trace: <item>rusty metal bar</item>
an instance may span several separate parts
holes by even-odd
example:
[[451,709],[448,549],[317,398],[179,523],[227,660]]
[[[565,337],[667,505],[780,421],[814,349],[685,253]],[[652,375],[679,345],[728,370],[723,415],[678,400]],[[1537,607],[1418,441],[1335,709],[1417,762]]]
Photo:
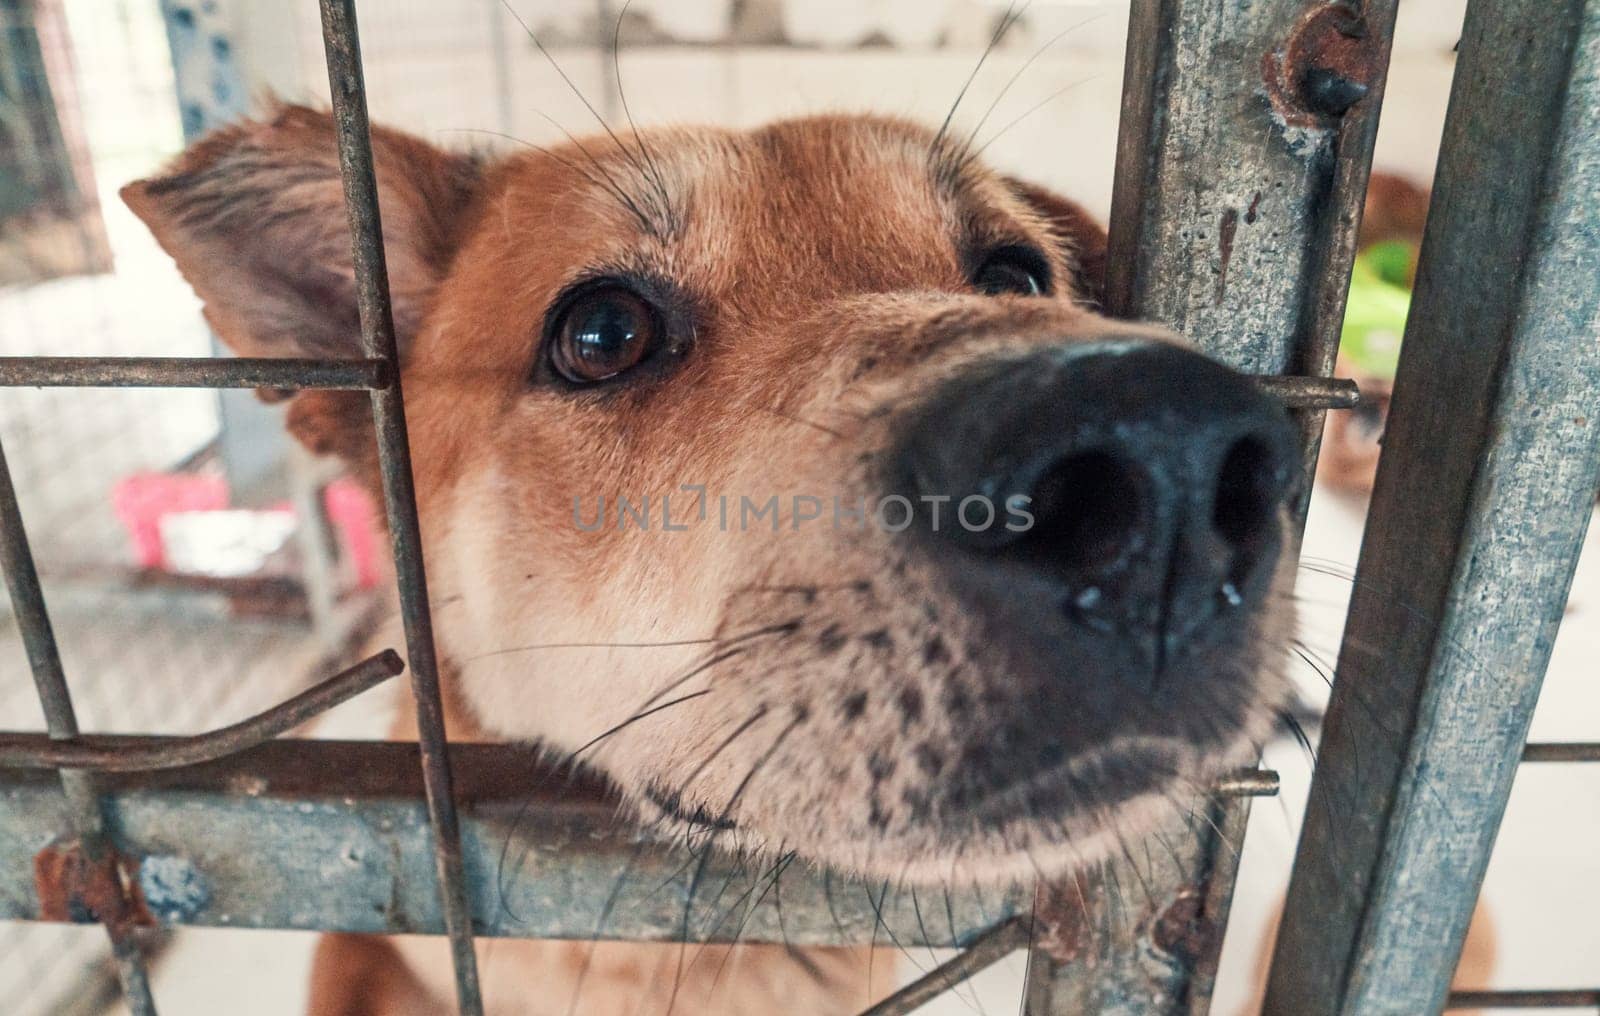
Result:
[[1600,762],[1600,743],[1586,742],[1548,742],[1527,744],[1522,751],[1521,762],[1526,763],[1565,762]]
[[[151,912],[167,923],[237,927],[311,929],[372,933],[443,934],[444,921],[432,874],[433,861],[417,744],[273,740],[220,760],[184,768],[100,775],[119,853],[127,859]],[[450,745],[461,800],[468,889],[483,936],[670,941],[682,936],[694,862],[681,845],[654,842],[603,788],[541,763],[536,753],[504,745]],[[893,889],[795,865],[784,874],[781,888],[765,892],[768,867],[720,854],[711,859],[702,884],[732,881],[726,893],[697,893],[689,925],[693,938],[826,945],[896,942],[906,947],[964,948],[1008,917],[1030,917],[1030,887],[949,893]],[[69,808],[49,771],[0,770],[0,920],[36,920],[47,915],[33,882],[34,855]],[[1140,884],[1170,862],[1164,846],[1119,867],[1123,898],[1114,910],[1117,934],[1127,931],[1122,915],[1147,906]],[[1150,962],[1165,961],[1185,947],[1184,903],[1144,948]],[[1060,911],[1042,907],[1038,933],[1045,942],[1064,943],[1063,915],[1078,928],[1080,903],[1073,893]],[[1175,848],[1198,841],[1199,816],[1162,835]],[[731,915],[728,906],[751,886],[752,910]],[[161,738],[122,738],[122,744],[161,743]],[[1079,965],[1078,980],[1093,980],[1097,972]],[[48,739],[34,734],[30,748]]]
[[349,218],[362,340],[366,356],[386,362],[391,368],[391,386],[371,393],[387,519],[392,545],[416,709],[421,762],[434,841],[438,889],[452,950],[459,1009],[462,1016],[482,1016],[483,1008],[473,941],[473,917],[466,891],[459,823],[453,798],[443,710],[405,416],[398,346],[393,321],[354,0],[320,0],[319,4],[345,200]]
[[[0,446],[0,563],[30,664],[50,739],[61,740],[79,737],[76,715],[3,448]],[[108,842],[105,815],[93,777],[85,772],[61,768],[56,776],[67,807],[40,842],[55,842],[63,828],[74,831],[80,851],[94,869],[116,875],[120,863]],[[107,931],[124,996],[133,1016],[154,1016],[156,1012],[141,951],[129,924],[119,918],[129,905],[124,888],[113,877],[102,884],[102,896],[84,909],[95,911]]]
[[389,370],[381,359],[325,360],[274,358],[92,357],[29,356],[25,357],[0,357],[0,387],[113,387],[323,389],[383,389],[389,385]]
[[[1387,69],[1397,1],[1263,3],[1244,0],[1134,0],[1131,12],[1110,231],[1107,308],[1115,316],[1164,322],[1235,368],[1257,375],[1303,375],[1295,380],[1264,381],[1296,409],[1303,439],[1303,482],[1294,514],[1297,527],[1305,520],[1325,409],[1354,404],[1353,386],[1316,380],[1332,373]],[[1034,952],[1028,1010],[1039,1015],[1094,1011],[1138,997],[1141,1012],[1202,1014],[1208,1011],[1248,812],[1247,798],[1214,805],[1199,845],[1166,893],[1168,911],[1189,907],[1193,930],[1171,966],[1142,965],[1137,953],[1100,952],[1101,976],[1121,994],[1092,998],[1052,988],[1051,978],[1071,978],[1071,968]]]
[[[825,945],[898,942],[909,947],[962,948],[998,922],[1029,914],[1030,890],[952,891],[948,910],[942,893],[914,895],[795,865],[783,872],[781,888],[765,892],[770,867],[715,853],[700,881],[730,887],[722,893],[691,893],[697,855],[678,844],[653,841],[603,788],[541,764],[536,753],[504,745],[462,744],[448,747],[465,810],[462,827],[469,891],[481,936],[668,941],[682,939],[691,895],[690,939]],[[181,769],[101,776],[118,850],[129,859],[150,910],[170,924],[441,935],[447,926],[433,875],[434,861],[418,744],[273,740],[226,759]],[[47,913],[33,889],[34,854],[69,809],[50,773],[40,770],[0,770],[0,920],[71,919],[71,914]]]
[[[1167,323],[1225,361],[1249,373],[1327,376],[1333,369],[1388,66],[1397,0],[1327,0],[1266,4],[1235,0],[1133,0],[1110,227],[1107,291],[1111,314]],[[1320,441],[1322,412],[1306,412],[1301,418],[1305,446],[1303,513]]]
[[405,665],[393,650],[384,650],[271,708],[238,723],[202,734],[182,737],[136,738],[128,737],[51,739],[45,742],[23,736],[0,734],[0,768],[44,767],[111,772],[135,772],[192,765],[225,757],[273,738],[401,673]]
[[[388,365],[380,358],[353,360],[321,360],[288,358],[112,357],[0,356],[0,387],[99,387],[232,388],[382,390],[390,385]],[[1265,375],[1257,383],[1294,409],[1349,409],[1360,401],[1359,387],[1351,380],[1309,376]]]
[[1274,796],[1278,794],[1280,787],[1279,775],[1275,770],[1261,769],[1245,769],[1224,775],[1215,783],[1213,790],[1216,795],[1223,798]]
[[1267,1014],[1423,1013],[1443,1006],[1517,768],[1600,478],[1600,239],[1592,219],[1600,201],[1600,136],[1593,119],[1600,102],[1600,0],[1471,0],[1468,6],[1432,204],[1341,654],[1267,995]]
[[1445,1011],[1473,1008],[1553,1008],[1600,1007],[1600,989],[1581,989],[1577,990],[1487,990],[1451,991],[1445,1007]]
[[1030,937],[1030,921],[1014,917],[976,938],[957,956],[933,969],[877,1004],[862,1012],[858,1016],[905,1016],[1014,952],[1028,945]]
[[1300,410],[1349,409],[1359,404],[1361,396],[1359,388],[1353,380],[1314,376],[1280,375],[1265,375],[1257,378],[1257,383],[1269,393],[1280,399],[1289,409]]

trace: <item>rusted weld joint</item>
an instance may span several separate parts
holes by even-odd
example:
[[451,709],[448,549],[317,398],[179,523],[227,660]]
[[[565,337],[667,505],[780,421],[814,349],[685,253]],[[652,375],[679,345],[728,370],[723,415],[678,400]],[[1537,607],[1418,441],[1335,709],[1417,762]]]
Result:
[[136,878],[122,857],[113,849],[107,847],[94,856],[84,849],[81,840],[52,842],[34,856],[34,879],[40,920],[79,923],[104,922],[114,941],[120,941],[137,929],[155,927],[157,922],[144,902]]
[[1215,920],[1205,913],[1205,893],[1196,887],[1184,887],[1152,921],[1149,934],[1152,945],[1166,955],[1175,957],[1191,968],[1204,953],[1208,943],[1215,942],[1218,931]]
[[1352,107],[1368,95],[1374,86],[1380,41],[1371,36],[1359,14],[1344,2],[1328,2],[1311,7],[1300,18],[1281,47],[1263,56],[1263,76],[1270,105],[1288,126],[1312,128],[1332,126]]

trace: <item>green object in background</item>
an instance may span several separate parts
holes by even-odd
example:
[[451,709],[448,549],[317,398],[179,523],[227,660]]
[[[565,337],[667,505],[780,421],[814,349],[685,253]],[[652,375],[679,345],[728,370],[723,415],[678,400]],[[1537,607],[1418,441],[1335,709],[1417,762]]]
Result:
[[1415,247],[1402,241],[1393,241],[1371,246],[1359,254],[1354,265],[1342,329],[1340,350],[1355,368],[1372,377],[1392,380],[1395,374],[1411,295],[1406,282],[1415,258]]

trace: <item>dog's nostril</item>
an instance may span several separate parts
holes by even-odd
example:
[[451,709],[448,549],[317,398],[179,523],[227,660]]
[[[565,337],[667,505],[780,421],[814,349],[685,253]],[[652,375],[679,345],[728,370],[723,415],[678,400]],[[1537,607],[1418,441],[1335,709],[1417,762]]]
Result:
[[1236,441],[1224,457],[1219,474],[1213,509],[1213,527],[1235,550],[1247,550],[1268,534],[1274,521],[1282,486],[1282,471],[1272,448],[1266,441],[1254,436],[1247,436]]
[[1068,456],[1045,471],[1033,487],[1029,509],[1034,519],[1031,531],[1024,537],[1033,552],[1068,569],[1084,571],[1102,570],[1116,564],[1136,543],[1144,529],[1147,500],[1145,477],[1135,466],[1119,456],[1103,451],[1089,451]]

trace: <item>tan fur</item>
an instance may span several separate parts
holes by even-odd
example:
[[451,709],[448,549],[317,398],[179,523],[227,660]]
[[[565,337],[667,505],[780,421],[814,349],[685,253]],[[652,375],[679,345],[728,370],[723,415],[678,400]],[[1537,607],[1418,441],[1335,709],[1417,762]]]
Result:
[[[977,629],[929,569],[876,529],[845,538],[827,526],[803,527],[787,508],[774,528],[586,532],[574,522],[574,499],[679,496],[686,483],[729,494],[855,496],[876,489],[872,468],[904,413],[937,385],[985,361],[1123,336],[1179,341],[1096,314],[1106,237],[1077,205],[964,160],[920,127],[883,118],[824,116],[744,130],[654,129],[626,150],[603,139],[478,163],[381,129],[374,141],[424,540],[456,736],[539,742],[552,752],[574,751],[669,694],[683,701],[607,736],[584,755],[644,818],[677,835],[701,835],[688,811],[733,822],[719,844],[920,880],[1001,880],[1090,863],[1174,813],[1164,792],[1086,803],[1074,812],[934,828],[905,803],[961,765],[991,711],[1019,708],[999,693],[1017,660]],[[234,348],[257,355],[358,356],[349,252],[327,116],[290,106],[200,141],[163,176],[122,192],[201,294],[211,324]],[[541,326],[557,298],[587,276],[623,272],[667,281],[691,324],[658,366],[625,384],[572,392],[541,378]],[[566,1013],[581,956],[595,957],[577,1012],[590,1016],[662,1010],[681,955],[679,946],[491,942],[481,946],[493,1012]],[[688,947],[702,957],[679,989],[680,1013],[851,1012],[884,986],[867,984],[868,952],[737,947],[718,978],[726,951]],[[1200,739],[1156,734],[1107,741],[1074,761],[1133,760],[1190,788],[1249,758],[1279,699],[1288,597],[1272,596],[1237,658],[1216,665],[1239,704]],[[294,434],[374,482],[371,430],[361,394],[301,393],[290,407]],[[367,972],[402,959],[435,1006],[446,994],[439,942],[400,940],[389,948],[338,938],[324,948],[316,983],[335,993],[341,963]],[[971,282],[973,253],[1011,244],[1038,250],[1055,282],[1050,296],[983,296]],[[317,1002],[328,1016],[352,1016],[362,1003]],[[682,797],[672,812],[656,790]]]

